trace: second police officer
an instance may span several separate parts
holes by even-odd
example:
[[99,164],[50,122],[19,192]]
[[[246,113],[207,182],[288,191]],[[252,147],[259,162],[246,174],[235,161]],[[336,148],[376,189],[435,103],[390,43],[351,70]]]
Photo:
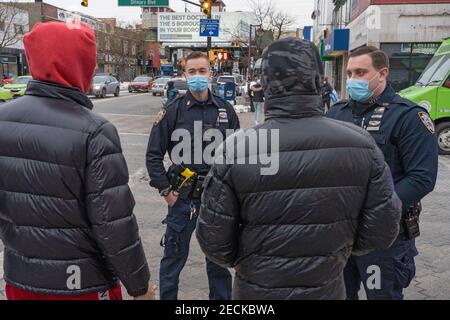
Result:
[[[368,299],[403,299],[403,289],[408,287],[415,274],[414,257],[418,254],[414,239],[420,234],[418,217],[421,210],[420,200],[433,190],[436,182],[438,163],[438,149],[434,124],[427,111],[409,100],[401,98],[387,82],[389,71],[389,58],[384,52],[374,47],[365,47],[350,53],[347,69],[348,78],[347,89],[351,99],[341,101],[334,105],[327,114],[328,117],[356,124],[370,132],[382,151],[393,175],[396,192],[403,203],[403,214],[399,237],[389,249],[373,251],[365,255],[351,257],[344,271],[345,281],[348,299],[357,299],[361,282],[363,283]],[[379,276],[379,281],[372,276]]]
[[[158,190],[168,204],[168,214],[163,222],[167,225],[165,234],[161,242],[164,249],[164,254],[160,264],[160,300],[176,300],[178,296],[178,289],[179,277],[189,255],[189,246],[192,234],[195,228],[200,207],[201,183],[211,167],[202,158],[200,163],[176,161],[171,153],[180,141],[172,138],[174,131],[178,129],[186,130],[191,136],[190,148],[192,159],[197,147],[194,129],[201,125],[201,134],[210,129],[219,129],[225,140],[227,128],[236,130],[240,128],[239,120],[232,106],[224,100],[212,94],[208,88],[208,81],[210,77],[210,65],[208,57],[203,52],[192,52],[185,60],[185,75],[189,89],[185,96],[179,97],[165,106],[158,115],[151,132],[146,157],[146,163],[150,178],[150,185]],[[232,277],[228,270],[206,259],[206,266],[209,284],[209,299],[214,300],[230,300],[231,296]],[[164,166],[164,158],[167,151],[173,163],[167,172]],[[202,153],[207,144],[202,141],[200,146]],[[181,143],[186,143],[183,136]]]

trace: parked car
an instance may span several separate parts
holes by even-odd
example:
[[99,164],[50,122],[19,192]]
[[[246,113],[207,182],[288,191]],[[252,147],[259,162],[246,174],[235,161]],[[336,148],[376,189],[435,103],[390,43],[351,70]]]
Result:
[[133,81],[129,83],[128,87],[128,91],[131,93],[135,91],[136,92],[149,92],[152,88],[153,80],[151,77],[145,76],[137,76]]
[[3,89],[9,90],[14,98],[16,98],[24,95],[27,86],[29,81],[32,80],[32,76],[21,76],[14,79],[8,84],[4,85]]
[[0,89],[0,103],[8,101],[12,99],[13,99],[13,97],[12,93],[8,90],[1,88]]
[[160,96],[164,95],[164,91],[168,81],[171,79],[169,78],[160,77],[153,82],[152,88],[152,92],[153,96],[160,95]]
[[93,80],[92,91],[92,95],[93,93],[96,97],[105,98],[107,94],[114,94],[114,96],[118,97],[120,93],[120,84],[116,78],[111,76],[105,75],[96,75]]
[[[174,83],[175,88],[177,88],[179,92],[179,95],[182,96],[186,94],[188,90],[188,87],[187,82],[185,78],[173,78],[168,81],[173,81]],[[164,97],[167,97],[167,83],[164,89]]]

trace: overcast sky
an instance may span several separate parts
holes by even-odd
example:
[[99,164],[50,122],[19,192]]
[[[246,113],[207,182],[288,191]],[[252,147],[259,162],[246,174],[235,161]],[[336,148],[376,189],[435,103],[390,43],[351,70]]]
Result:
[[[129,21],[139,20],[141,11],[140,7],[118,7],[118,0],[89,0],[89,8],[85,8],[80,5],[81,0],[44,0],[44,2],[69,10],[82,12],[97,17],[115,17]],[[297,19],[297,26],[302,27],[305,25],[312,25],[312,21],[310,17],[314,7],[314,0],[272,0],[278,8],[290,13]],[[227,7],[227,11],[250,11],[247,0],[223,0]],[[170,7],[176,11],[184,12],[185,3],[180,0],[169,0]],[[197,13],[199,9],[191,5],[187,5],[189,10]],[[19,0],[28,2],[31,0]],[[197,0],[191,0],[194,2],[200,2]]]

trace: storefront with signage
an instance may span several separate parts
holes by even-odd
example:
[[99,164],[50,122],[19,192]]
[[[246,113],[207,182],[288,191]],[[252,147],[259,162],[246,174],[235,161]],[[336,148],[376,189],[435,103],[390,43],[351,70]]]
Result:
[[[414,84],[433,56],[441,42],[450,35],[450,0],[363,0],[341,1],[342,5],[337,11],[334,2],[323,0],[317,0],[312,17],[314,19],[313,40],[321,52],[321,57],[325,67],[325,73],[336,87],[342,98],[346,98],[345,85],[346,77],[345,66],[347,62],[349,53],[365,46],[373,46],[386,52],[390,59],[390,75],[389,80],[397,92]],[[348,29],[348,52],[343,47],[341,51],[335,47],[343,41],[336,41],[335,37],[339,36],[340,30]]]
[[330,83],[336,90],[341,97],[346,95],[346,74],[345,70],[348,59],[349,39],[350,34],[349,29],[335,29],[328,33],[323,43],[323,58],[329,61],[325,63],[325,75],[328,76]]
[[399,91],[414,84],[431,59],[441,43],[450,33],[450,4],[450,0],[433,1],[432,4],[424,0],[407,1],[403,0],[390,1],[386,0],[354,0],[350,9],[350,23],[345,27],[350,29],[350,52],[364,46],[374,46],[386,52],[390,60],[390,73],[389,80],[395,90]]

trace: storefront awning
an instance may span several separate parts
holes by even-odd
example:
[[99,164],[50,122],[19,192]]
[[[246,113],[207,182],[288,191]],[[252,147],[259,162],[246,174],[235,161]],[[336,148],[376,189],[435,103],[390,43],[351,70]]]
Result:
[[335,57],[340,56],[348,52],[349,48],[349,41],[350,29],[335,29],[330,34],[324,41],[324,56],[331,57]]

